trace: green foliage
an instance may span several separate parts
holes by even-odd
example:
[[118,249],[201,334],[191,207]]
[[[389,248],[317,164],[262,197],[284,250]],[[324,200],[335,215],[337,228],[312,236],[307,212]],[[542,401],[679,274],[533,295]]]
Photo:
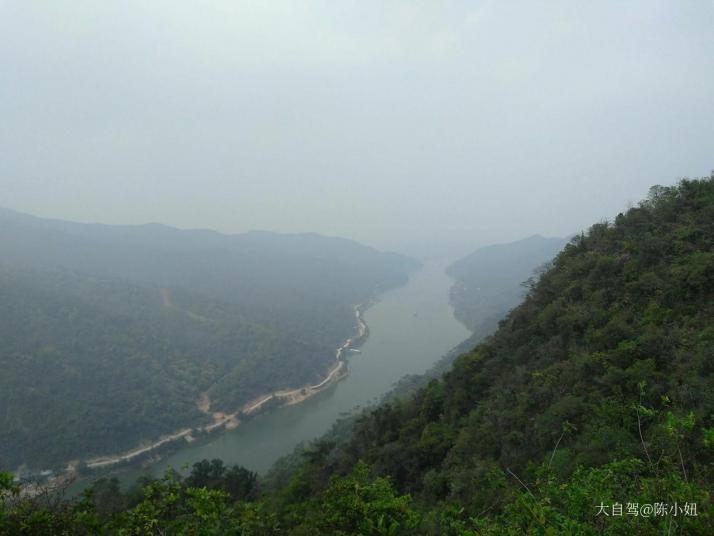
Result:
[[[127,498],[122,508],[99,508],[92,500],[32,510],[27,501],[3,504],[0,531],[27,526],[57,528],[57,533],[86,525],[89,531],[123,534],[287,534],[385,535],[414,534],[458,536],[539,534],[543,535],[710,534],[714,524],[711,491],[714,486],[714,178],[653,189],[649,199],[609,223],[601,223],[571,241],[538,280],[532,280],[525,301],[508,315],[493,336],[456,360],[450,371],[407,397],[396,397],[352,420],[338,432],[300,451],[300,458],[281,463],[293,475],[273,478],[271,493],[260,496],[237,485],[233,498],[226,492],[228,471],[217,461],[198,463],[186,484],[173,475],[145,485],[142,497],[135,505]],[[237,482],[252,482],[250,472],[235,471]]]
[[[607,535],[639,534],[643,535],[674,534],[707,535],[714,521],[712,514],[712,497],[709,489],[697,484],[688,482],[675,472],[670,472],[665,476],[652,476],[643,460],[627,459],[596,468],[578,468],[568,480],[558,480],[543,466],[529,491],[522,491],[510,501],[498,516],[455,520],[456,533],[462,535],[540,534]],[[685,515],[685,508],[690,510],[692,504],[696,504],[696,515]]]
[[[464,519],[478,518],[501,528],[517,503],[523,510],[534,500],[524,487],[538,491],[539,468],[543,463],[560,483],[579,482],[584,470],[618,471],[620,460],[639,459],[645,468],[638,478],[642,485],[668,490],[681,480],[706,505],[709,499],[699,491],[711,489],[714,478],[714,420],[714,183],[714,179],[682,182],[678,187],[656,189],[647,201],[616,218],[615,222],[594,225],[588,233],[575,237],[537,279],[531,282],[525,301],[507,316],[494,336],[459,358],[445,376],[421,389],[408,401],[391,401],[358,418],[353,431],[304,471],[302,493],[318,493],[330,475],[345,474],[361,460],[371,465],[379,475],[389,476],[399,492],[412,494],[416,503],[425,505],[424,527],[436,534],[443,533],[438,514],[455,506]],[[559,511],[565,520],[550,531],[567,531],[568,508]],[[541,528],[520,524],[508,529],[514,533]],[[641,492],[623,485],[621,493],[641,497]],[[593,521],[582,516],[573,527]],[[666,501],[667,497],[651,494],[650,500]]]
[[413,534],[419,523],[419,515],[412,509],[410,496],[406,495],[398,495],[389,481],[384,478],[375,478],[370,475],[370,469],[365,463],[358,463],[352,471],[344,477],[333,477],[327,488],[313,500],[298,504],[289,519],[296,521],[289,532],[296,535],[305,534],[331,534],[338,536],[357,534],[368,536],[393,536]]
[[239,517],[230,503],[228,494],[222,491],[182,486],[175,475],[169,474],[164,479],[151,483],[144,488],[144,500],[135,507],[116,518],[110,525],[115,528],[118,535],[123,536],[136,535],[173,534],[205,536],[223,534],[241,534]]
[[257,474],[237,465],[229,468],[225,466],[221,460],[215,459],[211,461],[203,460],[194,464],[190,474],[185,481],[185,486],[196,488],[206,488],[212,490],[218,490],[228,494],[232,500],[249,500],[255,498],[257,494]]
[[[43,489],[32,498],[18,498],[10,475],[3,474],[0,483],[0,535],[66,534],[158,535],[162,534],[266,536],[279,533],[279,523],[275,513],[267,510],[264,504],[251,502],[256,493],[254,474],[238,466],[227,468],[220,462],[205,460],[196,464],[190,476],[184,480],[174,472],[169,472],[163,479],[144,482],[139,489],[138,495],[122,492],[115,479],[98,481],[76,502],[66,502]],[[204,479],[204,486],[198,483]]]
[[17,487],[13,481],[13,474],[5,472],[0,472],[0,498],[7,494],[13,494],[17,492]]

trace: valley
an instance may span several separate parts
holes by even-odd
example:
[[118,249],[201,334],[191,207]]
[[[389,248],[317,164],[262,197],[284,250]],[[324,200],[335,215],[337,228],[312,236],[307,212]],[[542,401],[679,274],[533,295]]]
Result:
[[304,393],[299,389],[281,391],[256,399],[251,405],[263,405],[275,396],[281,398],[282,405],[252,416],[233,429],[222,431],[193,442],[187,442],[157,461],[142,468],[129,468],[119,473],[121,480],[129,484],[140,476],[161,475],[169,466],[179,471],[184,466],[206,458],[221,458],[227,463],[239,463],[263,474],[280,457],[291,452],[300,442],[308,442],[327,432],[340,417],[377,401],[405,375],[424,373],[454,346],[469,336],[469,332],[455,319],[447,296],[452,281],[444,272],[446,261],[429,261],[417,272],[413,274],[407,284],[385,293],[364,312],[355,336],[365,335],[368,328],[369,336],[360,347],[360,353],[344,352],[352,346],[342,345],[337,352],[339,359],[332,372],[336,377],[322,385],[316,384]]
[[252,415],[268,406],[295,403],[326,388],[343,374],[342,353],[363,337],[366,330],[354,304],[368,303],[390,288],[403,284],[419,263],[404,256],[376,251],[351,241],[312,235],[282,235],[256,232],[230,236],[207,231],[185,231],[158,225],[120,227],[47,220],[0,208],[0,320],[0,365],[5,372],[0,378],[0,424],[5,432],[0,438],[0,465],[25,474],[63,471],[67,464],[81,465],[80,460],[90,460],[89,467],[104,468],[135,460],[182,438],[237,424],[240,411]]

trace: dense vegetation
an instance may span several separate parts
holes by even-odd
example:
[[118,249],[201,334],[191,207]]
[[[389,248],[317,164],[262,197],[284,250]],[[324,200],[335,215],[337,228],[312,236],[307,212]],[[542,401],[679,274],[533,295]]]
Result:
[[119,451],[135,445],[141,438],[150,438],[207,420],[196,404],[202,392],[209,393],[215,409],[239,407],[240,403],[280,386],[300,385],[318,378],[334,358],[334,349],[327,344],[311,344],[284,336],[280,331],[254,324],[233,313],[228,305],[215,304],[197,320],[178,309],[163,307],[159,290],[134,286],[121,281],[93,279],[65,271],[19,273],[3,269],[0,273],[0,312],[5,320],[0,323],[0,402],[3,433],[0,437],[0,464],[12,468],[23,462],[48,466],[79,457]]
[[[587,235],[576,236],[532,285],[524,302],[503,321],[493,337],[456,361],[452,370],[417,393],[412,399],[391,402],[362,417],[346,441],[319,445],[317,460],[304,466],[287,489],[288,501],[323,491],[328,481],[319,475],[347,475],[357,463],[368,463],[376,476],[388,477],[397,490],[413,497],[414,507],[424,515],[423,528],[439,535],[453,529],[504,532],[507,525],[514,533],[551,527],[565,533],[606,528],[624,533],[675,523],[673,527],[703,534],[711,522],[710,492],[714,479],[714,179],[684,181],[676,188],[653,187],[649,199],[611,222],[594,225]],[[698,518],[639,518],[626,516],[611,523],[595,515],[594,505],[600,502],[699,502]]]
[[[350,428],[314,444],[296,464],[284,463],[285,473],[273,477],[272,486],[236,497],[219,478],[183,481],[174,475],[146,484],[131,502],[121,493],[88,496],[80,503],[53,506],[11,499],[11,482],[5,479],[7,501],[0,515],[0,525],[7,533],[30,533],[52,527],[56,533],[179,534],[346,534],[387,535],[434,534],[472,535],[509,534],[711,534],[714,473],[714,179],[686,180],[672,188],[654,187],[648,199],[610,223],[600,223],[571,241],[531,286],[523,303],[510,313],[493,336],[456,360],[452,370],[409,397],[395,399],[362,415]],[[114,497],[121,505],[108,513],[105,505]],[[250,481],[249,473],[236,469],[232,472]],[[200,472],[210,473],[211,463],[203,463]]]
[[334,361],[335,348],[355,331],[354,304],[366,303],[379,291],[402,282],[415,262],[393,254],[382,253],[349,241],[310,235],[285,236],[263,233],[229,236],[203,231],[182,231],[155,225],[139,227],[94,226],[44,220],[0,210],[0,430],[0,469],[13,470],[23,463],[35,469],[56,467],[73,459],[120,452],[148,439],[211,420],[196,405],[204,393],[211,399],[210,411],[234,411],[253,397],[281,388],[296,387],[319,381]]

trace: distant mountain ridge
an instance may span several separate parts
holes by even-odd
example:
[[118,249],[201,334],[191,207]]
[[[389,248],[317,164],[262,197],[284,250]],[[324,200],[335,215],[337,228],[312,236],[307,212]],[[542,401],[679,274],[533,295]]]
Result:
[[[282,235],[266,232],[253,232],[240,235],[225,235],[211,231],[184,231],[157,224],[138,226],[115,226],[47,220],[4,210],[0,212],[0,246],[3,252],[0,262],[33,268],[58,266],[87,273],[121,278],[140,283],[171,287],[185,287],[216,299],[244,304],[244,313],[264,322],[312,310],[310,302],[318,295],[332,307],[342,307],[345,302],[356,303],[366,298],[363,289],[376,292],[404,281],[404,274],[419,265],[414,261],[401,255],[380,252],[352,241],[315,235]],[[310,329],[325,330],[322,319]],[[342,320],[352,313],[343,311]]]
[[564,247],[568,240],[564,238],[547,238],[537,234],[511,243],[490,245],[480,248],[447,267],[447,273],[456,280],[451,292],[451,297],[457,318],[471,330],[482,334],[492,331],[508,311],[520,303],[524,294],[521,284],[530,278],[537,269],[552,259]]
[[[36,216],[6,208],[0,206],[0,221],[4,224],[19,224],[23,226],[54,230],[80,236],[113,236],[130,242],[152,244],[160,243],[174,247],[190,245],[203,248],[224,247],[231,242],[239,244],[263,243],[266,238],[271,238],[276,244],[285,245],[299,239],[308,244],[317,245],[329,241],[332,245],[342,244],[346,251],[350,246],[365,250],[378,251],[349,238],[322,235],[314,232],[292,233],[284,233],[262,230],[252,230],[240,233],[229,233],[208,229],[183,229],[160,223],[152,222],[141,224],[120,224],[82,223],[59,219]],[[404,259],[409,258],[404,255],[387,252],[379,252],[386,255]]]

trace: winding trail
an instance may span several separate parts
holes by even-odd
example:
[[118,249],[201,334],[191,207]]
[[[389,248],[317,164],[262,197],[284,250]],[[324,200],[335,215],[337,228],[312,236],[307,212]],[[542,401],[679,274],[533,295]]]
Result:
[[111,466],[121,462],[125,462],[150,451],[162,445],[190,435],[193,430],[192,428],[187,428],[176,433],[165,437],[147,446],[135,449],[121,456],[97,458],[86,462],[86,467],[92,469],[98,469],[104,467]]

